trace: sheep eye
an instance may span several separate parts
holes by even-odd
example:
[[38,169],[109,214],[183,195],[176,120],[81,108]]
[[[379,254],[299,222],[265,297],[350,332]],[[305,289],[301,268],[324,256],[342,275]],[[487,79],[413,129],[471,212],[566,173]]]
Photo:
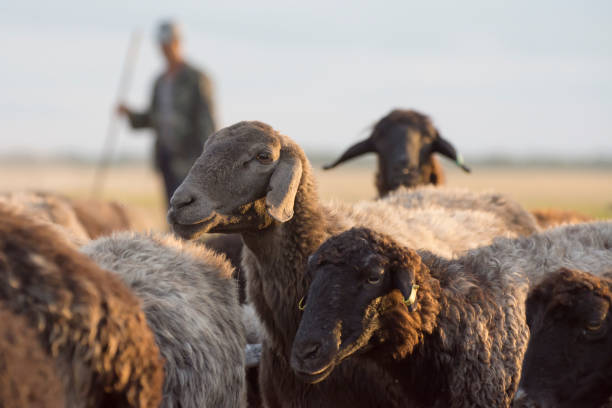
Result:
[[598,331],[602,326],[602,322],[600,321],[591,321],[587,323],[586,328],[589,331]]
[[273,162],[272,158],[270,154],[265,152],[264,152],[257,154],[256,158],[260,163],[265,164],[269,164]]

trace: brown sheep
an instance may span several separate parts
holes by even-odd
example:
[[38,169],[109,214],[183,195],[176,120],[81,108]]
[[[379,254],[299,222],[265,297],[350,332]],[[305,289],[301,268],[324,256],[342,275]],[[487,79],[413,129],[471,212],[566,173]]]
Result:
[[110,235],[114,232],[125,231],[136,231],[146,229],[144,223],[136,213],[128,207],[122,204],[112,201],[82,200],[72,198],[71,202],[77,217],[92,240],[102,236]]
[[577,270],[562,268],[557,273],[550,275],[531,291],[528,298],[526,312],[531,335],[524,361],[521,382],[521,403],[517,406],[528,406],[525,401],[530,401],[543,408],[550,407],[604,407],[612,398],[612,278],[612,274],[601,277]]
[[102,236],[109,235],[114,232],[132,230],[147,230],[146,222],[131,208],[113,201],[105,201],[74,199],[56,193],[36,191],[34,192],[14,192],[0,194],[0,201],[20,207],[36,217],[58,225],[64,228],[78,240],[82,242]]
[[39,340],[36,330],[28,326],[23,316],[15,314],[0,306],[0,369],[0,406],[4,408],[61,408],[65,406],[64,391],[53,359],[45,353]]
[[85,242],[90,238],[87,232],[77,216],[71,202],[67,198],[60,195],[44,192],[13,192],[0,194],[0,202],[6,205],[10,205],[20,212],[25,212],[36,218],[61,227],[75,244],[81,244]]
[[433,154],[439,153],[451,159],[466,172],[471,172],[463,163],[462,159],[450,142],[442,138],[429,117],[413,110],[403,110],[397,109],[392,111],[377,122],[368,138],[350,147],[333,163],[324,167],[326,171],[343,162],[367,153],[376,153],[378,157],[378,171],[376,175],[376,185],[380,198],[401,186],[412,187],[430,184],[439,185],[444,184],[444,178],[443,171]]
[[160,355],[137,298],[113,275],[101,269],[88,258],[79,252],[60,234],[47,224],[21,214],[10,207],[0,204],[0,299],[9,310],[22,316],[37,330],[44,349],[55,361],[63,383],[67,406],[113,407],[157,407],[161,399],[163,376],[163,365]]
[[545,229],[569,223],[576,223],[593,221],[593,218],[575,211],[569,210],[563,210],[550,208],[548,209],[536,209],[531,211],[537,222],[540,228]]

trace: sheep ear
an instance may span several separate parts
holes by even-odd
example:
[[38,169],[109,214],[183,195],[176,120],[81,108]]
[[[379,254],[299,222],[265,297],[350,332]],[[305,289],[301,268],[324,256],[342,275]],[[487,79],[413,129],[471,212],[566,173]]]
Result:
[[288,222],[293,216],[293,210],[295,198],[298,189],[302,174],[302,164],[299,158],[289,154],[281,155],[281,157],[270,179],[269,186],[269,190],[266,196],[266,200],[267,212],[271,217],[280,222]]
[[459,154],[451,143],[439,135],[438,136],[433,145],[433,151],[437,152],[447,157],[455,162],[458,167],[462,168],[466,172],[471,172],[470,168],[467,167],[464,163],[461,154]]
[[393,283],[394,287],[398,289],[402,295],[405,303],[411,313],[415,309],[416,305],[416,296],[418,285],[414,284],[414,275],[406,268],[401,268],[398,270],[394,271],[393,278]]
[[374,152],[374,146],[370,137],[364,140],[353,145],[346,150],[342,155],[342,156],[332,163],[323,167],[324,170],[332,169],[341,163],[369,152]]

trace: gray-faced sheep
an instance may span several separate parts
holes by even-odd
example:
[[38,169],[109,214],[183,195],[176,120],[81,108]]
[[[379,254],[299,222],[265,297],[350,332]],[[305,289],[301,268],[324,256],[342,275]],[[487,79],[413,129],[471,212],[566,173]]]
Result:
[[612,280],[612,276],[598,277],[581,271],[564,268],[548,276],[529,293],[526,311],[531,334],[524,361],[521,382],[523,398],[533,402],[542,408],[553,407],[603,407],[612,397]]
[[15,314],[0,306],[0,369],[0,406],[4,408],[60,408],[65,407],[64,390],[52,357],[46,354],[39,340],[37,331],[28,325],[23,316]]
[[245,336],[235,283],[231,276],[233,271],[227,260],[204,246],[182,241],[168,235],[146,235],[124,232],[96,240],[83,247],[82,251],[102,267],[118,275],[124,282],[141,300],[146,319],[154,334],[156,342],[165,361],[165,379],[162,406],[167,408],[176,407],[244,407],[246,402],[245,373]]
[[0,299],[8,310],[25,318],[30,326],[37,330],[39,339],[46,353],[53,357],[63,384],[67,406],[74,407],[155,407],[159,405],[163,378],[163,364],[138,300],[115,276],[101,269],[88,258],[79,252],[49,225],[19,213],[10,207],[0,204]]
[[410,187],[429,184],[440,185],[444,182],[443,170],[433,155],[439,153],[451,159],[466,172],[470,171],[463,163],[462,159],[450,142],[441,137],[429,117],[412,110],[401,110],[397,109],[392,111],[376,123],[372,132],[368,138],[355,144],[345,151],[340,158],[323,169],[331,169],[343,162],[367,153],[376,153],[378,158],[378,171],[376,175],[376,185],[380,198],[401,186]]
[[[401,391],[384,371],[375,364],[356,366],[349,362],[331,375],[326,382],[313,386],[304,384],[293,373],[288,360],[301,315],[297,307],[299,299],[304,296],[309,282],[304,274],[307,259],[326,238],[356,225],[368,225],[391,234],[401,242],[418,242],[423,247],[445,251],[451,256],[464,249],[489,243],[494,236],[505,233],[509,228],[502,220],[488,213],[434,209],[435,216],[426,215],[422,209],[412,212],[408,209],[382,201],[357,205],[348,214],[338,205],[323,206],[319,203],[309,162],[298,145],[261,122],[242,122],[213,134],[209,138],[202,154],[172,198],[168,217],[174,231],[185,238],[194,238],[206,232],[225,233],[240,232],[244,241],[243,264],[248,274],[247,291],[266,329],[260,372],[260,382],[265,402],[269,407],[344,406],[397,406],[402,403]],[[432,230],[447,231],[442,237]]]
[[378,362],[399,382],[406,392],[405,406],[484,407],[509,407],[518,385],[522,358],[527,344],[528,332],[524,317],[524,306],[527,281],[524,276],[473,270],[458,274],[434,261],[435,256],[430,254],[426,263],[415,251],[399,245],[390,237],[362,228],[356,228],[330,238],[315,253],[309,261],[308,272],[313,278],[305,304],[305,311],[292,349],[291,364],[298,376],[308,383],[323,381],[344,359],[359,354]]

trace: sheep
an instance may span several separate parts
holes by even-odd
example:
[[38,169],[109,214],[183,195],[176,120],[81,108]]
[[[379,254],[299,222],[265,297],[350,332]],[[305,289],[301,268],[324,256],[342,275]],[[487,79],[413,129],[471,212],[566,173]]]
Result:
[[521,235],[528,235],[540,230],[537,222],[533,215],[526,210],[517,202],[502,194],[491,191],[486,191],[477,193],[464,188],[446,188],[444,194],[440,194],[439,189],[433,186],[424,186],[411,190],[411,194],[406,194],[406,189],[400,188],[389,195],[388,202],[411,208],[429,208],[436,206],[451,209],[474,209],[489,212],[503,219],[508,225],[508,229],[516,232]]
[[0,201],[24,208],[35,216],[61,226],[74,236],[75,241],[83,243],[87,240],[110,234],[115,231],[134,230],[146,230],[146,224],[142,217],[129,207],[112,201],[100,201],[94,200],[72,199],[56,193],[36,191],[38,192],[14,192],[0,194]]
[[246,284],[246,274],[241,264],[243,243],[240,234],[224,234],[210,235],[199,241],[213,250],[226,256],[232,265],[235,271],[233,276],[238,285],[238,298],[243,307],[243,322],[245,326],[245,332],[247,340],[246,355],[247,405],[252,408],[262,406],[261,396],[259,390],[259,379],[258,368],[261,355],[261,345],[263,334],[263,329],[253,308],[247,301]]
[[312,281],[306,297],[299,305],[305,310],[293,345],[291,363],[297,375],[307,382],[319,382],[325,379],[341,361],[350,362],[353,355],[380,362],[402,383],[407,393],[405,403],[430,406],[509,406],[517,386],[528,335],[524,314],[528,290],[561,267],[578,267],[591,271],[610,270],[612,265],[612,221],[556,228],[527,237],[496,238],[491,245],[469,250],[456,259],[448,259],[426,250],[415,251],[388,236],[364,229],[355,229],[330,238],[309,259],[307,274]]
[[60,226],[75,244],[81,244],[89,240],[89,235],[81,223],[68,199],[59,195],[43,192],[14,192],[0,194],[0,203],[13,206],[21,212],[26,212],[33,216],[50,223]]
[[328,239],[309,260],[308,272],[313,278],[305,303],[305,310],[292,348],[291,365],[297,375],[307,383],[316,383],[324,380],[341,361],[358,353],[382,364],[406,391],[405,406],[486,407],[509,407],[518,386],[522,357],[528,342],[528,329],[523,315],[527,280],[518,274],[488,273],[484,271],[467,271],[459,274],[432,261],[438,257],[430,254],[426,263],[417,252],[399,244],[390,237],[364,228],[355,228]]
[[262,406],[261,396],[259,389],[259,370],[258,368],[261,357],[261,346],[263,335],[263,329],[254,309],[247,301],[246,284],[247,276],[241,264],[243,243],[240,234],[219,234],[217,235],[209,235],[200,241],[213,250],[226,256],[232,265],[235,271],[233,276],[238,285],[238,297],[243,309],[242,315],[247,339],[246,358],[247,406],[253,408]]
[[601,407],[612,400],[612,273],[600,277],[574,269],[562,268],[555,273],[548,276],[530,292],[526,306],[527,320],[531,333],[528,348],[524,360],[520,387],[523,400],[520,405],[526,405],[525,400],[533,402],[543,407]]
[[246,367],[247,395],[247,406],[253,408],[263,406],[259,384],[259,365],[261,358],[263,337],[265,337],[264,330],[254,308],[251,304],[242,304],[242,317],[245,328],[245,332],[247,340],[246,353],[246,359],[245,363]]
[[593,218],[575,211],[549,208],[550,209],[536,209],[531,211],[537,222],[540,228],[544,229],[570,223],[576,223],[593,221]]
[[105,406],[128,407],[157,407],[160,401],[163,376],[163,363],[137,298],[115,276],[101,269],[80,252],[61,234],[44,222],[15,211],[12,207],[0,203],[0,299],[9,311],[24,317],[30,326],[36,329],[44,351],[53,358],[63,384],[67,407],[100,407]]
[[217,252],[225,255],[233,266],[235,272],[233,276],[238,285],[238,297],[243,309],[242,314],[247,343],[246,350],[246,360],[247,406],[253,408],[262,406],[261,396],[259,389],[259,370],[258,368],[261,357],[261,345],[263,337],[263,328],[251,304],[247,302],[246,284],[247,276],[241,264],[243,243],[240,234],[221,234],[219,235],[210,235],[202,240],[206,246]]
[[239,234],[226,234],[224,235],[214,235],[206,237],[203,241],[205,245],[216,252],[223,254],[228,258],[234,269],[234,277],[238,284],[238,294],[240,303],[242,304],[246,303],[246,275],[241,265],[243,243]]
[[599,221],[579,224],[570,224],[548,229],[530,236],[517,238],[497,237],[490,245],[468,251],[466,255],[461,257],[473,264],[472,269],[484,265],[493,269],[499,269],[511,273],[519,273],[524,275],[528,278],[530,288],[534,287],[550,274],[562,268],[578,269],[593,274],[598,275],[612,267],[612,221]]
[[[399,406],[402,392],[375,363],[357,370],[350,363],[342,367],[323,383],[313,386],[302,383],[291,370],[288,358],[301,315],[296,306],[306,292],[308,281],[304,273],[306,260],[326,238],[358,224],[375,224],[379,229],[410,240],[411,224],[423,234],[421,245],[433,249],[438,248],[451,256],[464,249],[489,243],[494,236],[507,233],[507,225],[501,219],[489,213],[474,211],[451,211],[440,208],[433,209],[434,216],[428,217],[424,209],[410,211],[397,205],[390,205],[383,200],[355,206],[350,214],[345,214],[332,204],[324,206],[319,203],[310,165],[302,150],[292,141],[261,122],[241,122],[210,135],[202,154],[172,198],[168,218],[173,230],[183,238],[194,239],[205,233],[241,233],[244,244],[243,265],[248,275],[247,286],[248,295],[263,323],[265,331],[260,369],[260,384],[264,402],[268,407],[287,406],[377,406]],[[429,229],[447,230],[445,237],[436,237]],[[445,229],[434,224],[445,222],[453,226]],[[472,219],[472,224],[464,225],[466,219]],[[452,240],[453,246],[444,241]]]
[[451,143],[441,137],[430,118],[416,111],[395,109],[381,119],[376,123],[370,136],[347,149],[336,161],[323,167],[326,171],[341,163],[366,153],[376,153],[378,157],[378,171],[376,175],[376,185],[380,198],[401,186],[412,187],[429,184],[438,185],[444,184],[444,177],[442,168],[433,154],[439,153],[451,159],[466,172],[470,172],[469,168],[464,164],[461,155],[457,153]]
[[42,408],[60,408],[65,406],[64,391],[53,360],[43,349],[36,330],[28,326],[24,317],[10,312],[4,306],[0,306],[0,355],[0,406],[7,408],[19,408],[23,407]]
[[112,201],[107,201],[76,199],[70,201],[78,219],[86,231],[91,239],[109,235],[114,232],[125,231],[144,231],[149,227],[143,218],[138,213],[128,206]]
[[202,245],[182,241],[170,235],[122,232],[87,243],[81,250],[99,265],[117,275],[141,299],[144,312],[166,364],[162,407],[243,407],[246,403],[245,372],[245,334],[234,281],[231,277],[233,270],[225,258]]

